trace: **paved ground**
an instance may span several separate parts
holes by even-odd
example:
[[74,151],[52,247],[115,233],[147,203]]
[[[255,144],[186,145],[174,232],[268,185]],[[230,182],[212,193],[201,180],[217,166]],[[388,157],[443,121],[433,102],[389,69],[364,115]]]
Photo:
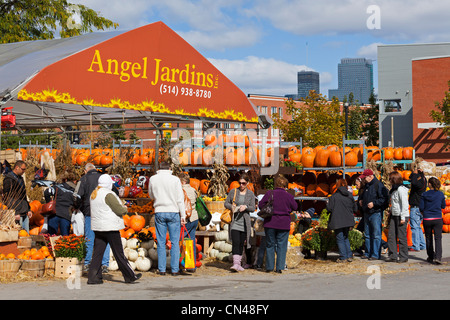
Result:
[[[254,270],[247,270],[241,273],[229,273],[229,264],[221,263],[205,262],[204,269],[193,274],[175,277],[167,275],[162,277],[152,272],[145,273],[142,279],[134,284],[124,284],[120,273],[111,273],[105,277],[106,281],[101,285],[87,285],[87,279],[82,277],[74,281],[51,278],[0,284],[0,299],[7,300],[51,299],[59,300],[149,300],[165,302],[179,300],[171,311],[179,315],[184,311],[197,312],[193,310],[183,309],[195,305],[200,305],[205,300],[211,300],[225,308],[227,303],[245,300],[251,304],[261,304],[289,300],[369,300],[377,299],[386,300],[433,300],[450,299],[450,234],[444,234],[443,241],[443,265],[431,265],[425,261],[426,255],[425,251],[411,252],[409,262],[402,264],[356,259],[350,264],[340,264],[333,262],[337,255],[331,254],[331,260],[323,261],[304,260],[298,268],[287,270],[280,274],[262,272]],[[256,314],[256,305],[253,310]]]

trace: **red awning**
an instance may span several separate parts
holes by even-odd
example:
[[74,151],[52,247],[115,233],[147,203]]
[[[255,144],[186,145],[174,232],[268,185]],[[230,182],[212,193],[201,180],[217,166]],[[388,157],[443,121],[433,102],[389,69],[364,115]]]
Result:
[[245,94],[187,42],[162,22],[157,22],[122,34],[76,53],[46,67],[36,74],[19,92],[18,99],[23,100],[127,109],[159,113],[249,122],[258,122],[258,116],[254,107]]

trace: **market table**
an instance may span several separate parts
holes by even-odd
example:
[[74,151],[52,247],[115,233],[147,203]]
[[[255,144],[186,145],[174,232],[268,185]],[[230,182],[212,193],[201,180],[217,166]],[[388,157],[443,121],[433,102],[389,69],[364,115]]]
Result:
[[210,239],[211,237],[213,241],[211,242],[214,242],[214,238],[216,233],[216,231],[196,231],[195,235],[197,236],[195,237],[202,237],[203,239],[203,244],[202,246],[204,255],[206,256],[210,246]]

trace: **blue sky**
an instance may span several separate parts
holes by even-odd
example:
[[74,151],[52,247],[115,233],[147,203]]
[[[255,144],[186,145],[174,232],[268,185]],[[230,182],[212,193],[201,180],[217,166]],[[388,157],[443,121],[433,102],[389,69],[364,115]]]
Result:
[[341,58],[365,57],[374,60],[374,83],[376,92],[378,85],[376,53],[377,44],[393,44],[450,42],[450,0],[375,0],[371,1],[363,0],[218,0],[80,0],[74,3],[84,4],[119,24],[119,29],[128,30],[157,21],[162,21],[179,34],[212,63],[245,93],[278,95],[293,94],[297,91],[297,72],[303,70],[313,70],[320,73],[321,93],[328,96],[328,89],[337,89],[337,66]]

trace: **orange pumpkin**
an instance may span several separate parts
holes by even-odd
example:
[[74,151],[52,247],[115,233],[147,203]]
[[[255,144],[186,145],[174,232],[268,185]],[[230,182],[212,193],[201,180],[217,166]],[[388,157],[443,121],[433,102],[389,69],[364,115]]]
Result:
[[404,147],[402,153],[403,159],[407,160],[411,160],[413,159],[413,155],[414,149],[413,147]]
[[307,196],[315,196],[316,194],[317,185],[315,184],[309,184],[306,188],[306,192]]
[[328,163],[329,161],[329,166],[334,167],[338,167],[342,165],[342,158],[341,153],[337,150],[332,150],[329,154]]
[[397,160],[402,160],[403,158],[403,148],[395,148],[394,153],[394,159]]
[[122,216],[124,223],[125,227],[129,227],[130,225],[130,216],[127,214],[126,214]]
[[393,160],[394,158],[394,149],[390,147],[382,149],[384,150],[384,156],[385,160]]
[[113,161],[113,157],[109,155],[103,155],[102,157],[101,155],[100,161],[100,165],[105,166],[111,165]]
[[197,192],[199,190],[200,184],[200,180],[195,178],[190,178],[190,186],[194,188]]
[[443,223],[446,225],[450,225],[450,213],[446,213],[448,214],[444,214],[443,219]]
[[450,231],[450,225],[446,224],[443,225],[443,230],[441,230],[445,233],[449,233]]
[[215,146],[217,143],[217,139],[215,135],[213,134],[207,134],[205,137],[204,144],[205,142],[205,146]]
[[34,200],[29,203],[30,207],[30,210],[34,213],[39,213],[41,209],[42,205],[42,203],[41,202],[37,200]]
[[300,152],[295,152],[290,155],[290,160],[297,163],[301,163],[302,155]]
[[302,155],[301,162],[305,168],[312,168],[314,165],[315,155],[311,148],[307,150],[303,150]]
[[210,182],[210,181],[206,179],[202,179],[200,182],[200,190],[202,194],[207,194],[208,189]]
[[23,229],[19,231],[18,236],[21,237],[28,237],[29,235],[27,231]]
[[139,215],[135,214],[137,215],[132,215],[130,218],[129,224],[131,229],[132,229],[136,232],[142,231],[140,230],[145,227],[145,219],[143,216]]
[[214,160],[213,155],[214,149],[212,148],[204,148],[202,152],[202,165],[204,166],[208,166],[212,165]]
[[232,190],[233,189],[239,188],[240,186],[239,182],[237,181],[232,181],[230,184],[229,189],[228,187],[228,192]]
[[31,260],[41,260],[45,258],[45,256],[41,253],[43,252],[38,251],[34,252],[31,256]]
[[321,183],[317,184],[316,192],[316,196],[320,197],[324,197],[328,196],[330,189],[328,184],[324,183]]
[[345,166],[349,166],[352,167],[357,165],[358,163],[358,156],[354,151],[350,151],[345,153]]
[[324,147],[318,149],[314,160],[314,166],[317,167],[327,167],[328,163],[329,156],[330,154],[330,150]]
[[404,180],[409,180],[410,178],[410,176],[412,172],[409,170],[403,170],[402,172],[402,176]]
[[84,153],[82,153],[76,156],[76,164],[80,166],[81,166],[87,163],[88,159],[88,154]]

